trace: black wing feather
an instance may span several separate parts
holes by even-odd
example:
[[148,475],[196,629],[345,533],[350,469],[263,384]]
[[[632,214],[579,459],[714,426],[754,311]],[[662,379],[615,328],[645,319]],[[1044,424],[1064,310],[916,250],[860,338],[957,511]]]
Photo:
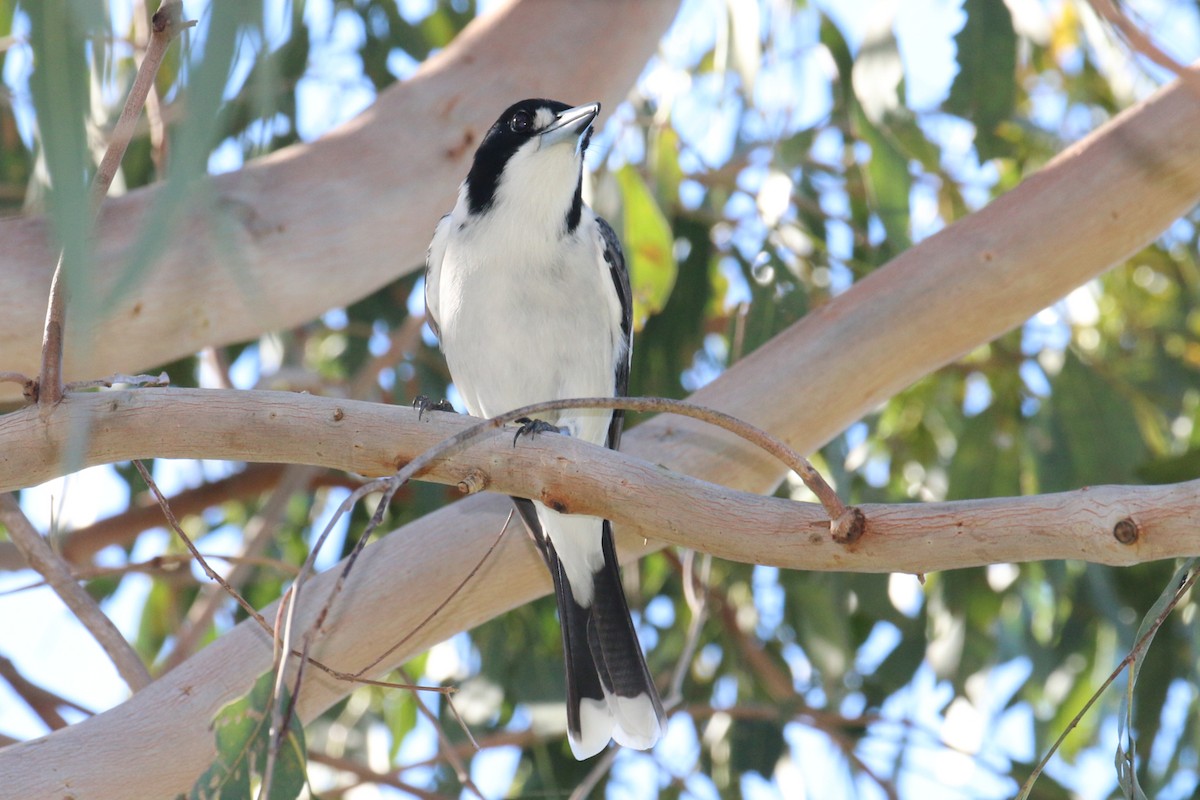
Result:
[[[603,257],[609,268],[620,303],[622,312],[621,327],[625,345],[625,356],[617,365],[616,369],[614,394],[619,397],[627,395],[632,347],[633,301],[629,274],[618,237],[607,221],[597,215],[596,219],[603,243]],[[624,410],[615,410],[610,425],[607,446],[611,449],[618,450],[623,426]]]

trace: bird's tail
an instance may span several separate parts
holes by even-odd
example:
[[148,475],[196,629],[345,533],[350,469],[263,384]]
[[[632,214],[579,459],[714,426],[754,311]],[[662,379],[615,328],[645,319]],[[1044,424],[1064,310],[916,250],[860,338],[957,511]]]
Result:
[[661,738],[664,713],[659,695],[645,662],[632,621],[621,582],[611,525],[607,520],[603,521],[602,548],[603,559],[592,573],[591,603],[582,606],[571,589],[566,569],[549,537],[541,535],[541,526],[532,503],[518,500],[517,506],[535,534],[554,581],[562,631],[567,689],[568,737],[573,754],[582,761],[605,749],[610,739],[633,749],[649,749]]

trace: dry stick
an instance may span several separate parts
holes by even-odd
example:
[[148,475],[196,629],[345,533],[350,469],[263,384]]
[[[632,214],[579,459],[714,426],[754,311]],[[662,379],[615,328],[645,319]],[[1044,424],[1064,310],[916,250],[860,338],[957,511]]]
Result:
[[63,718],[58,709],[62,707],[73,709],[87,716],[94,716],[94,711],[32,682],[21,673],[9,658],[0,656],[0,676],[51,731],[67,727],[69,723]]
[[[446,736],[436,716],[426,705],[421,697],[415,696],[418,710],[433,726],[439,742],[439,752],[444,753],[448,762],[455,772],[458,779],[464,788],[476,795],[482,800],[486,800],[471,779],[465,764],[453,745]],[[407,681],[412,679],[405,669],[399,669],[401,674]],[[478,750],[478,743],[470,736],[471,744]]]
[[1129,667],[1156,634],[1171,613],[1200,576],[1200,566],[1193,569],[1186,581],[1182,583],[1171,600],[1161,611],[1145,634],[1138,640],[1104,682],[1091,696],[1082,708],[1071,720],[1042,759],[1038,762],[1018,794],[1019,799],[1027,797],[1034,783],[1067,736],[1078,724],[1098,699],[1125,669]]
[[[317,762],[334,769],[351,774],[360,779],[360,784],[366,782],[393,787],[423,800],[445,800],[444,796],[415,786],[400,780],[391,773],[379,773],[360,763],[351,759],[333,756],[317,751],[310,751],[308,760]],[[322,792],[323,797],[329,796],[333,793]]]
[[583,780],[570,794],[568,800],[587,800],[601,780],[611,769],[620,748],[608,748],[601,756]]
[[[145,481],[159,504],[170,527],[182,541],[209,578],[222,585],[225,590],[254,621],[278,644],[277,631],[261,614],[218,574],[211,567],[182,528],[171,510],[167,499],[143,465],[141,461],[133,460],[133,464]],[[445,693],[449,690],[444,687],[414,686],[381,682],[366,682],[388,687]],[[316,659],[308,658],[309,663],[336,678],[344,680],[354,680],[351,676],[326,665]],[[293,650],[291,654],[297,656],[301,655],[301,651]]]
[[6,493],[0,496],[0,520],[7,529],[12,540],[21,551],[32,568],[39,572],[64,603],[75,615],[106,653],[132,692],[137,692],[151,682],[151,677],[144,663],[116,626],[103,612],[95,600],[78,584],[65,564],[55,553],[26,517],[14,494]]
[[93,388],[109,388],[118,383],[134,386],[157,387],[166,387],[170,385],[170,379],[166,372],[162,372],[157,375],[129,375],[118,373],[103,378],[69,382],[65,386],[65,391],[74,391]]
[[[499,544],[513,517],[514,512],[510,511],[497,536],[475,565],[443,600],[409,633],[373,661],[355,673],[353,677],[360,678],[364,673],[372,670],[385,659],[402,646],[435,618],[477,573],[483,566]],[[468,737],[473,738],[468,731]]]
[[[272,641],[277,643],[278,637],[274,627],[252,606],[211,567],[182,528],[172,511],[166,497],[142,462],[134,460],[133,465],[154,495],[168,524],[204,571],[204,575],[217,582],[236,603],[270,636]],[[316,660],[316,658],[309,658],[313,666],[340,679],[345,674]],[[421,686],[422,690],[435,692],[442,691],[442,687],[431,687]],[[300,651],[293,651],[291,655],[300,655]]]
[[[254,557],[264,550],[281,523],[292,496],[306,486],[319,469],[313,467],[290,465],[286,469],[278,485],[265,505],[245,527],[247,541],[243,547],[242,557]],[[170,670],[189,656],[212,621],[224,597],[221,585],[209,584],[192,605],[185,622],[186,627],[175,638],[175,646],[163,664],[164,671]],[[243,561],[232,570],[226,579],[227,585],[235,589],[249,577],[254,567],[253,562]]]
[[[90,195],[92,214],[96,213],[108,191],[135,131],[137,121],[169,45],[183,29],[195,25],[195,21],[182,21],[182,0],[164,0],[152,20],[152,32],[149,43],[122,111],[93,180]],[[64,397],[62,370],[66,308],[66,292],[64,270],[65,251],[61,250],[52,279],[43,338],[41,367],[38,386],[39,409],[44,418]]]
[[[133,561],[117,567],[105,567],[89,566],[71,570],[76,580],[90,580],[107,577],[120,577],[132,574],[144,574],[164,579],[188,580],[193,583],[198,583],[190,573],[184,574],[180,567],[195,560],[190,554],[167,554],[155,556],[143,561]],[[295,575],[297,570],[294,566],[280,560],[266,557],[249,557],[211,553],[203,555],[204,559],[222,561],[235,565],[244,564],[256,567],[265,567],[277,570],[285,575]],[[21,593],[47,585],[46,580],[38,580],[28,584],[0,590],[0,597]]]

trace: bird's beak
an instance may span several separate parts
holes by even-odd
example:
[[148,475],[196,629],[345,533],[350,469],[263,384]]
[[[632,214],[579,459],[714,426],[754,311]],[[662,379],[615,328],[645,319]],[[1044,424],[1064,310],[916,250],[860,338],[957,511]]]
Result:
[[581,135],[585,132],[600,111],[600,102],[594,102],[565,110],[560,113],[553,124],[539,135],[539,150],[564,141],[574,141],[577,145]]

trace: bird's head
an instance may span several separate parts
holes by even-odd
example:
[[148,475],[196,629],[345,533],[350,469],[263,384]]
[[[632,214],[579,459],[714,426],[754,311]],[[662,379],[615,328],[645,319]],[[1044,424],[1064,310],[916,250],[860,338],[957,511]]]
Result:
[[503,214],[510,211],[519,214],[528,222],[543,218],[556,224],[563,219],[569,231],[578,224],[582,207],[581,184],[583,157],[592,133],[592,124],[600,109],[599,102],[573,107],[564,103],[543,99],[527,99],[514,104],[504,111],[486,134],[476,152],[465,185],[472,215],[492,210]]

